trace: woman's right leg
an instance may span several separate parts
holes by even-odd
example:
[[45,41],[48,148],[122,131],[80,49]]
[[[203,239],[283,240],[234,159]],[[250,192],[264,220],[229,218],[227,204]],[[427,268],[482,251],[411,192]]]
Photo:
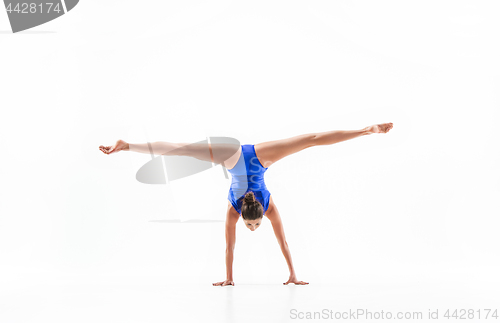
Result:
[[230,143],[216,143],[208,144],[207,142],[189,143],[173,143],[161,141],[157,142],[140,144],[135,144],[129,143],[127,150],[142,153],[149,153],[153,157],[156,155],[179,156],[186,156],[193,157],[200,160],[221,164],[230,168],[235,164],[239,157],[240,147],[241,146]]
[[129,143],[129,148],[128,150],[141,153],[151,154],[152,158],[155,155],[178,156],[187,156],[196,158],[200,160],[205,161],[212,162],[211,152],[208,143],[174,143],[161,141],[149,143],[137,144]]
[[154,155],[177,155],[181,152],[180,148],[186,144],[177,143],[173,143],[161,141],[156,142],[152,142],[137,144],[128,143],[128,149],[123,149],[126,150],[141,153],[149,154]]

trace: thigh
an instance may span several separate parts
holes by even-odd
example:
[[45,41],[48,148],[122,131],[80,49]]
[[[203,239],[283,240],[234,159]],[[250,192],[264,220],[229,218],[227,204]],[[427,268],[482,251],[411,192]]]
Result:
[[[227,169],[230,170],[235,167],[242,153],[241,145],[240,145],[235,153],[233,153],[233,148],[230,149],[232,150],[228,150],[227,154],[222,155],[222,157],[218,158],[217,152],[216,148],[214,153],[215,157],[215,161],[213,161],[217,164],[219,163]],[[232,153],[231,157],[227,158],[225,158],[231,154]]]
[[191,143],[178,143],[177,155],[193,157],[202,161],[213,162],[216,164],[220,164],[229,169],[233,168],[239,159],[241,152],[241,146],[232,144],[219,144],[221,143],[210,144],[206,141]]
[[315,134],[311,133],[309,134],[304,134],[284,139],[277,140],[259,143],[254,145],[255,151],[258,158],[262,165],[266,168],[270,166],[279,160],[285,157],[300,151],[304,149],[309,147],[314,146],[313,141]]

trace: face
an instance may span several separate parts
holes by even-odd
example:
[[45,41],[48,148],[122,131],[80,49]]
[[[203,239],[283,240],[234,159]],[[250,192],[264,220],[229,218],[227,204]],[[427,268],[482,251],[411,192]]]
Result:
[[260,219],[252,220],[247,220],[243,219],[244,222],[246,227],[253,231],[260,227],[262,220],[262,218],[258,218]]

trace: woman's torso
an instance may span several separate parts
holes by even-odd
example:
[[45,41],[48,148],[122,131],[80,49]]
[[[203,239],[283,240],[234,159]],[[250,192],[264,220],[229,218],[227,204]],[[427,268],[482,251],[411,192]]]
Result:
[[270,193],[265,185],[264,174],[268,168],[264,168],[256,155],[254,145],[241,145],[241,153],[239,158],[234,167],[228,170],[232,176],[232,180],[228,196],[229,200],[235,209],[241,214],[241,207],[243,198],[247,192],[252,191],[259,202],[263,205],[264,212],[268,210]]

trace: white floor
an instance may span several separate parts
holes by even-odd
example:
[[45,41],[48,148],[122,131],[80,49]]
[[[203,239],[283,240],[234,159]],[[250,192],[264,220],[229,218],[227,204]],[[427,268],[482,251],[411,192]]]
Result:
[[[421,319],[408,319],[404,321],[428,321],[429,310],[434,312],[438,309],[439,319],[431,321],[449,321],[444,316],[446,309],[475,310],[476,319],[467,321],[477,321],[478,309],[482,315],[487,315],[486,309],[499,308],[499,284],[443,283],[401,283],[397,284],[383,283],[368,283],[336,284],[312,283],[307,286],[285,286],[278,284],[239,284],[229,287],[212,287],[210,283],[200,284],[177,281],[168,283],[164,277],[155,283],[153,278],[132,276],[117,278],[107,282],[104,276],[70,278],[56,282],[45,281],[38,276],[39,283],[10,285],[3,284],[0,293],[0,322],[12,323],[47,322],[196,322],[272,322],[307,321],[308,312],[319,312],[323,317],[316,320],[334,320],[337,313],[358,313],[357,321],[365,321],[369,311],[374,321],[378,314],[387,317],[389,311],[394,317],[400,312],[421,313]],[[365,315],[357,311],[365,311]],[[380,318],[376,321],[385,321]]]

